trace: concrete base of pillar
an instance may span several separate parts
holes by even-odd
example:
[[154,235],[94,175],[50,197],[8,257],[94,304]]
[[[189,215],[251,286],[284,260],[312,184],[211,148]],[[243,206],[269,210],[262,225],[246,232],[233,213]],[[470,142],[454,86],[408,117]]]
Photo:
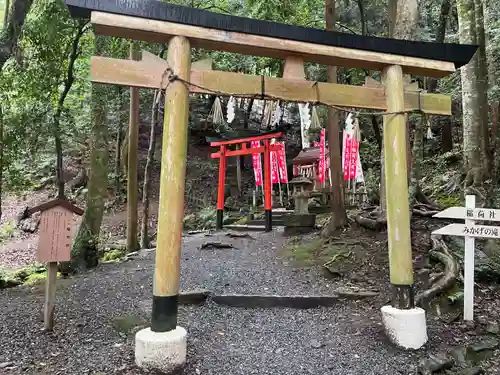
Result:
[[418,308],[404,310],[395,308],[391,306],[385,306],[381,308],[383,324],[387,335],[391,342],[405,349],[419,349],[426,343],[428,338],[427,334],[426,319],[426,315],[425,310]]
[[170,374],[175,372],[184,366],[186,361],[187,341],[187,333],[184,328],[177,326],[175,330],[167,332],[153,332],[149,327],[138,332],[135,337],[135,361],[138,366],[144,369],[159,371],[166,374]]

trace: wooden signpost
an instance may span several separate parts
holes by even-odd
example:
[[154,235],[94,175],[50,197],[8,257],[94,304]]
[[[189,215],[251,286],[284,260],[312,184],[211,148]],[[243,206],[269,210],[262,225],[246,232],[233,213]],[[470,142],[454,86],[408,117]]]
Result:
[[476,225],[476,221],[485,221],[500,222],[500,209],[475,208],[475,196],[469,194],[466,198],[466,203],[465,207],[450,207],[433,216],[438,218],[459,219],[465,219],[465,224],[451,224],[432,232],[436,235],[463,236],[465,240],[464,263],[464,320],[473,320],[474,281],[474,266],[475,238],[496,238],[500,239],[500,226],[496,226]]
[[37,212],[41,212],[39,239],[39,244],[37,254],[37,261],[43,263],[47,263],[47,274],[45,294],[44,313],[44,330],[53,330],[54,320],[55,297],[57,273],[57,266],[58,262],[70,261],[71,255],[72,233],[73,214],[82,215],[83,210],[75,206],[65,199],[58,198],[27,210],[26,215],[29,216]]

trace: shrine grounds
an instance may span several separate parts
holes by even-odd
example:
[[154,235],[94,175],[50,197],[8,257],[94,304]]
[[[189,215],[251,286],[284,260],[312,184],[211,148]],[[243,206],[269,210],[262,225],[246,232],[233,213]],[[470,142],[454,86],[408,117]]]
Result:
[[[228,233],[184,235],[181,271],[181,291],[207,290],[212,296],[226,296],[236,294],[293,296],[331,296],[331,306],[308,309],[280,308],[242,308],[219,305],[215,297],[210,297],[202,304],[180,306],[179,323],[188,330],[188,357],[184,374],[354,374],[358,375],[417,374],[417,368],[435,357],[446,356],[454,349],[467,347],[474,343],[493,346],[482,351],[490,358],[477,364],[489,374],[499,374],[497,335],[491,330],[498,325],[499,313],[498,292],[493,286],[477,285],[476,323],[469,325],[462,322],[459,308],[442,309],[440,314],[430,311],[427,318],[429,343],[419,351],[403,351],[390,344],[381,328],[380,307],[388,302],[385,233],[374,233],[352,226],[329,243],[340,252],[346,250],[363,261],[346,262],[338,269],[339,275],[327,277],[315,259],[306,256],[298,243],[314,243],[312,236],[296,239],[285,238],[279,230],[271,233],[250,233],[248,237],[229,237]],[[71,278],[58,280],[55,329],[53,333],[42,332],[43,284],[6,289],[0,292],[1,318],[3,323],[0,327],[0,374],[146,374],[134,365],[134,333],[149,324],[155,250],[144,250],[118,263],[101,264],[96,270]],[[470,364],[454,367],[452,374],[462,374],[463,368],[473,369]],[[223,243],[234,248],[211,248],[207,242]],[[424,245],[417,233],[413,241],[416,248]],[[415,251],[416,275],[422,253]],[[318,259],[325,254],[317,253]]]

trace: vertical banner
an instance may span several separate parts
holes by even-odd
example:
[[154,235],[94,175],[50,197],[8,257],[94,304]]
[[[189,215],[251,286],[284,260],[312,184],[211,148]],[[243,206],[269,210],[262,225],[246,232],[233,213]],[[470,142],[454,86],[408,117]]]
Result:
[[[273,185],[279,183],[278,164],[278,160],[277,153],[276,151],[272,151],[270,152],[271,162],[271,182]],[[275,139],[271,139],[271,144],[276,144]]]
[[[261,186],[262,186],[262,180],[263,182],[262,173],[262,169],[260,153],[253,153],[252,157],[254,172],[256,187]],[[252,148],[256,148],[260,147],[260,142],[258,141],[253,141],[252,140],[251,145]]]
[[353,137],[351,137],[351,155],[350,160],[349,175],[349,179],[355,179],[356,177],[356,173],[358,157],[358,152],[359,144],[357,140]]
[[326,170],[325,161],[325,129],[323,128],[320,133],[320,140],[319,144],[320,152],[319,158],[318,173],[319,182],[322,183],[325,181],[325,174]]
[[349,180],[350,174],[349,172],[351,163],[352,138],[350,134],[346,133],[344,133],[343,155],[343,162],[344,180]]
[[280,182],[283,183],[288,183],[287,167],[286,163],[285,142],[281,142],[279,143],[281,147],[279,152],[278,153],[278,166],[280,178]]
[[301,131],[302,149],[305,149],[310,147],[310,142],[308,132],[309,129],[311,124],[311,118],[310,114],[309,103],[299,103],[298,105],[299,109],[299,113],[301,121]]

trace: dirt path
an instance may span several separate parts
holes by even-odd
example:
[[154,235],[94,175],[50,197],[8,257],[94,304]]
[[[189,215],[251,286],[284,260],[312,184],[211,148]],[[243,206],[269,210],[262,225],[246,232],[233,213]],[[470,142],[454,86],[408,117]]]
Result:
[[[185,374],[223,374],[227,375],[252,374],[351,374],[361,375],[414,374],[419,357],[450,344],[440,338],[448,327],[434,319],[429,319],[430,343],[425,350],[406,352],[396,349],[387,342],[381,328],[379,310],[381,302],[340,302],[336,307],[307,310],[277,309],[242,309],[222,307],[209,302],[203,306],[180,307],[179,323],[189,331],[188,360]],[[0,318],[5,324],[0,325],[0,364],[8,363],[1,374],[117,374],[138,375],[144,373],[134,366],[134,333],[142,326],[148,326],[149,314],[144,307],[151,301],[154,251],[145,251],[132,261],[119,264],[103,264],[93,271],[68,280],[60,280],[57,298],[56,328],[54,334],[40,331],[42,324],[43,286],[14,288],[0,292]],[[184,237],[181,289],[205,288],[216,292],[304,294],[326,293],[335,287],[330,282],[304,269],[294,269],[279,254],[282,238],[279,233],[259,234],[253,239],[230,239],[223,235],[210,237],[200,235]],[[199,247],[206,241],[226,241],[235,245],[235,249],[206,250]]]
[[[204,306],[180,308],[180,324],[189,330],[189,358],[185,374],[381,374],[405,374],[415,361],[414,356],[391,348],[385,341],[377,323],[378,315],[377,307],[364,303],[339,304],[335,307],[310,310],[272,309],[231,309],[209,303]],[[151,298],[154,252],[146,252],[137,259],[123,264],[100,266],[97,270],[73,279],[60,281],[56,328],[53,335],[40,331],[43,287],[35,287],[30,290],[25,287],[5,291],[0,294],[0,302],[5,308],[0,313],[0,319],[7,323],[0,328],[1,341],[0,362],[12,362],[11,374],[142,374],[133,364],[133,331],[127,331],[122,325],[147,325],[148,314],[143,307]],[[206,288],[218,292],[299,294],[328,292],[330,286],[322,279],[312,276],[305,270],[297,270],[287,265],[276,253],[282,239],[278,233],[260,235],[254,239],[230,239],[225,236],[206,237],[199,235],[185,238],[182,262],[182,289]],[[236,249],[201,250],[200,245],[207,241],[230,241]]]

